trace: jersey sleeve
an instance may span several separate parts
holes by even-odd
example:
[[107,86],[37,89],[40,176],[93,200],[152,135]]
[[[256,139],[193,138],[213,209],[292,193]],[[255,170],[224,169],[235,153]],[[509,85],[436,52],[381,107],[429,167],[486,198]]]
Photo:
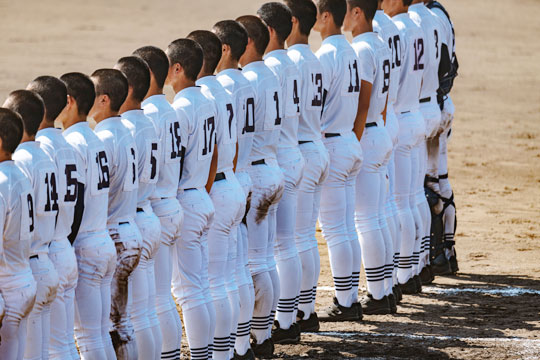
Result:
[[372,50],[365,43],[361,42],[355,45],[357,50],[357,54],[359,59],[360,67],[359,71],[361,80],[366,81],[372,84],[374,83],[376,72],[376,63],[375,56]]

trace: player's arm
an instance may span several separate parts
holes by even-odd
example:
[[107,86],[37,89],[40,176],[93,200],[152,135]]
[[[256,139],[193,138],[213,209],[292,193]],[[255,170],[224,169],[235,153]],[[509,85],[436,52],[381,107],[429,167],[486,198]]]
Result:
[[362,79],[359,98],[358,109],[355,121],[353,130],[355,133],[359,142],[361,139],[364,131],[369,108],[372,88],[372,84]]
[[233,170],[236,174],[236,170],[238,158],[238,152],[239,148],[238,141],[236,143],[236,151],[233,161]]
[[218,159],[218,151],[217,142],[214,146],[214,151],[212,157],[211,163],[208,180],[207,179],[206,189],[208,193],[210,193],[212,186],[214,182],[217,171]]

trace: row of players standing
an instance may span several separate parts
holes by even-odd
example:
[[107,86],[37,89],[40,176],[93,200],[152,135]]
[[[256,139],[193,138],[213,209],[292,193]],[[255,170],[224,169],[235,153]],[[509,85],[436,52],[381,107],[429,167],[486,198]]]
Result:
[[[0,352],[8,358],[79,358],[73,339],[73,327],[82,358],[179,358],[181,325],[169,287],[182,308],[192,358],[250,358],[273,353],[273,343],[298,342],[301,331],[318,330],[315,296],[320,266],[314,227],[318,216],[328,245],[335,286],[334,306],[318,314],[323,321],[359,320],[362,315],[394,312],[400,287],[407,293],[416,292],[419,273],[428,266],[430,213],[423,195],[423,181],[430,147],[423,146],[425,138],[434,139],[448,128],[441,121],[436,96],[439,80],[436,74],[442,54],[453,48],[452,32],[420,3],[408,8],[407,1],[318,1],[318,8],[309,0],[265,4],[257,14],[215,24],[213,32],[197,31],[171,43],[165,53],[154,47],[145,47],[118,61],[115,69],[99,69],[89,78],[79,73],[37,78],[26,90],[12,92],[4,106],[18,113],[24,124],[24,136],[17,115],[2,109],[2,145],[7,157],[1,168],[8,196],[15,189],[19,197],[4,196],[5,204],[4,260],[2,293],[6,309]],[[362,255],[367,276],[368,296],[358,303],[358,281]],[[323,36],[323,45],[316,55],[308,47],[308,37],[312,26]],[[165,82],[177,93],[171,108],[162,92]],[[340,31],[344,21],[345,30],[354,32],[352,48]],[[13,157],[15,164],[8,161],[19,133],[24,138]],[[426,173],[438,178],[438,163],[431,161]],[[93,132],[86,122],[87,114],[98,123]],[[31,184],[21,177],[15,166],[23,170]],[[55,119],[67,130],[53,129]],[[381,9],[394,16],[393,22]],[[255,341],[249,345],[250,331]]]

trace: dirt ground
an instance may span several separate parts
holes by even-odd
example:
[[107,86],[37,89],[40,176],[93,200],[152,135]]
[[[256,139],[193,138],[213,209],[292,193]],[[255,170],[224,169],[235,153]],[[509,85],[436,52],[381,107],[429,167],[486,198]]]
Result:
[[[276,346],[276,358],[335,359],[347,358],[390,359],[540,359],[540,61],[539,20],[540,0],[445,0],[456,27],[458,52],[461,69],[452,95],[457,109],[449,152],[450,179],[455,191],[458,214],[457,246],[461,272],[455,277],[440,278],[421,295],[406,297],[396,316],[369,316],[362,323],[324,324],[319,334],[304,334],[300,346]],[[0,11],[3,15],[0,24],[0,97],[3,101],[11,90],[21,88],[38,75],[49,74],[58,76],[69,71],[91,72],[98,68],[112,66],[117,59],[132,52],[137,47],[149,44],[165,47],[172,39],[185,36],[193,29],[207,29],[216,21],[254,12],[263,1],[233,0],[226,2],[208,0],[188,1],[128,1],[82,0],[12,1],[0,0]],[[329,304],[331,282],[325,244],[320,240],[323,267],[319,295],[320,307]],[[319,48],[320,36],[313,34],[313,49]]]

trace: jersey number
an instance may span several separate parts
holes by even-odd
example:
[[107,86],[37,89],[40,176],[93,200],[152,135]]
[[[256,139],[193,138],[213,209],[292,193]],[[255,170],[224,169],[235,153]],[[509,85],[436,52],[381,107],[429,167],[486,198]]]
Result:
[[401,56],[400,39],[399,35],[395,35],[393,38],[389,38],[388,43],[389,41],[389,46],[392,52],[392,70],[396,67],[400,67],[401,65]]
[[422,38],[420,38],[415,40],[414,44],[415,54],[415,62],[414,69],[415,71],[424,69],[424,65],[422,62],[422,58],[424,54],[424,42]]
[[279,97],[278,92],[274,92],[274,96],[273,98],[276,104],[276,115],[275,124],[276,126],[281,125],[282,118],[280,117],[279,104]]
[[34,231],[34,210],[33,199],[30,193],[27,196],[27,200],[29,212],[30,223],[29,227],[29,231],[32,232]]
[[234,112],[232,104],[227,104],[226,106],[229,116],[228,122],[229,128],[229,138],[232,139],[232,127],[234,115]]
[[300,99],[298,93],[298,83],[296,79],[294,80],[293,91],[293,101],[297,108],[296,112],[299,113],[300,113],[300,105],[299,107]]
[[97,189],[100,190],[107,188],[109,188],[109,173],[108,162],[107,157],[105,151],[100,151],[96,156],[96,162],[98,166],[99,173],[98,176],[99,176],[99,180],[97,185]]
[[434,33],[435,39],[436,55],[436,59],[439,59],[439,39],[438,32],[435,28]]
[[209,117],[211,118],[205,119],[203,128],[204,136],[204,147],[202,150],[202,155],[204,156],[210,153],[213,151],[212,147],[215,142],[214,138],[215,126],[215,121],[214,117]]
[[151,170],[150,180],[154,180],[157,174],[157,159],[154,154],[158,149],[158,144],[156,143],[152,143],[151,146],[151,152],[150,156]]
[[170,131],[171,136],[171,140],[172,150],[170,156],[171,160],[172,159],[180,158],[182,154],[181,153],[181,145],[180,126],[178,122],[175,122],[170,124],[169,133]]
[[387,92],[388,92],[390,84],[390,61],[387,59],[385,59],[383,63],[383,72],[384,76],[383,79],[383,83],[382,94],[384,94]]
[[350,84],[348,90],[349,93],[359,92],[360,90],[360,83],[358,71],[358,64],[356,59],[353,64],[349,64],[350,80]]
[[77,196],[77,179],[73,177],[73,173],[77,171],[76,166],[77,165],[71,164],[67,164],[65,168],[66,182],[66,194],[64,198],[65,203],[66,202],[73,202],[76,200]]
[[245,124],[242,131],[242,134],[249,133],[253,133],[255,130],[254,121],[255,103],[254,98],[249,98],[246,100],[245,117]]
[[322,74],[318,73],[316,74],[312,74],[312,81],[316,88],[316,92],[314,97],[312,101],[312,106],[317,107],[322,106],[323,89],[322,78]]
[[[57,189],[56,178],[54,173],[47,173],[45,177],[45,183],[47,187],[47,201],[45,205],[44,210],[46,212],[54,211],[58,211],[58,196]],[[52,201],[52,206],[50,205]]]

